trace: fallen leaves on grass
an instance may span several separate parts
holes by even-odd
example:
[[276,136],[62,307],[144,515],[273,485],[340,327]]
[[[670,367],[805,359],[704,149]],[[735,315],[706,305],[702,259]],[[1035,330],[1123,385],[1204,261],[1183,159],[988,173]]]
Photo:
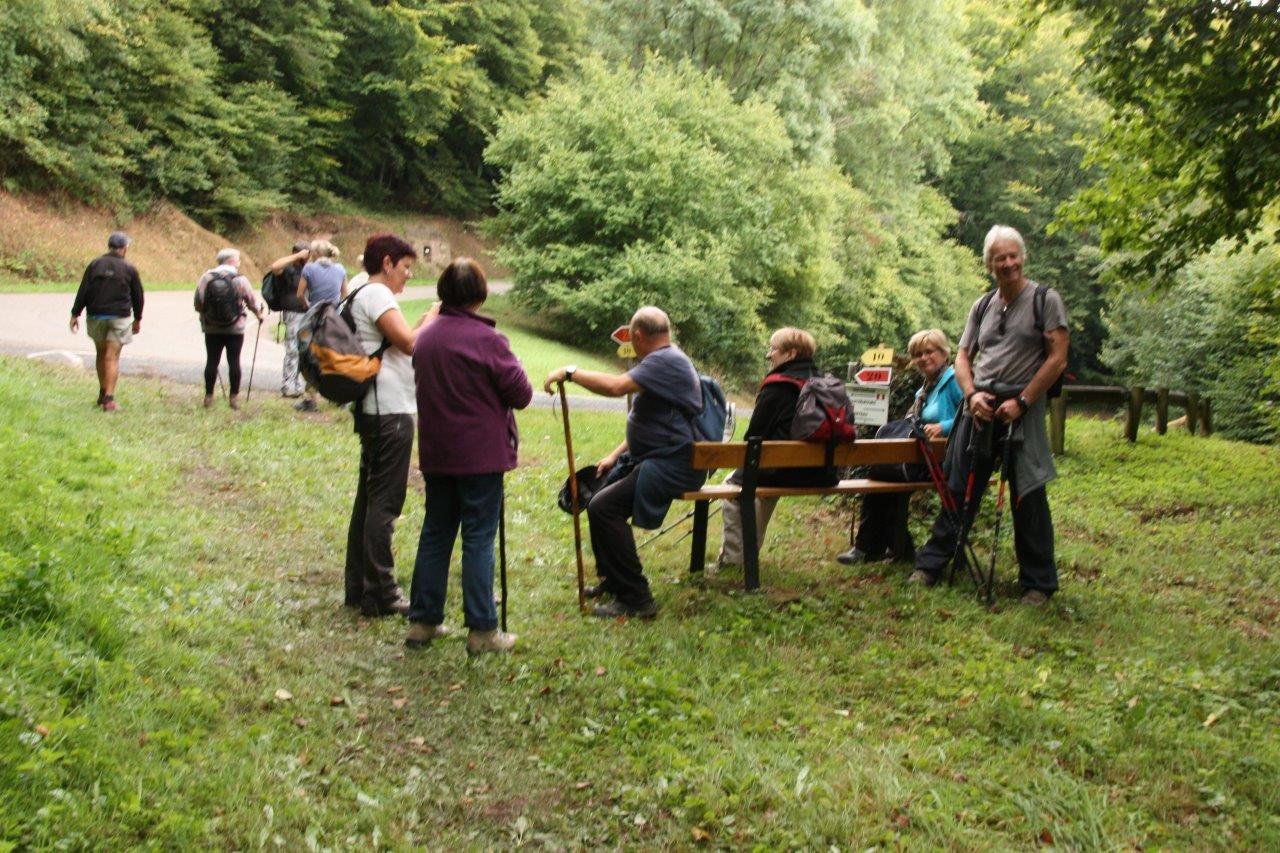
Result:
[[1201,725],[1205,728],[1208,728],[1216,724],[1227,712],[1229,710],[1227,706],[1224,706],[1208,715]]
[[404,708],[408,700],[405,698],[396,698],[391,703],[393,708],[397,710]]
[[295,726],[301,729],[305,728],[309,725],[309,721],[305,718],[301,716],[295,716],[292,721]]
[[292,693],[283,688],[279,688],[274,692],[275,699],[281,702],[285,702],[292,701],[294,697]]
[[691,836],[696,843],[703,843],[709,841],[711,837],[710,833],[705,829],[698,826],[691,827]]
[[329,703],[331,707],[336,707],[343,706],[347,703],[344,697],[335,695],[330,698]]

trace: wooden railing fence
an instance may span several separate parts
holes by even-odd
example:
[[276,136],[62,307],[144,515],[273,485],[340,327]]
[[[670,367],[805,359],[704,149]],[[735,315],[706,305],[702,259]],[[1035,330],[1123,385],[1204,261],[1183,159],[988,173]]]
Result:
[[1050,442],[1053,454],[1062,454],[1064,449],[1067,406],[1072,402],[1126,405],[1125,437],[1129,442],[1136,442],[1144,404],[1155,404],[1155,427],[1158,434],[1164,435],[1168,430],[1170,404],[1184,409],[1186,416],[1186,426],[1190,434],[1206,436],[1212,434],[1212,411],[1210,399],[1191,392],[1172,391],[1167,388],[1155,388],[1112,386],[1066,385],[1060,398],[1049,401]]

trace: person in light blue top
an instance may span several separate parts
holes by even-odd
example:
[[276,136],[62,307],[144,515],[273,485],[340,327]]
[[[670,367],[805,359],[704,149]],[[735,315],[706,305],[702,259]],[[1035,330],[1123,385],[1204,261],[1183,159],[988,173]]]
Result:
[[[938,329],[918,331],[908,342],[908,352],[914,365],[924,377],[924,382],[917,392],[911,411],[919,417],[929,438],[949,437],[964,396],[955,377],[954,368],[950,365],[951,345],[944,332]],[[859,525],[852,548],[836,557],[844,565],[883,559],[890,548],[898,503],[909,498],[903,494],[876,494],[864,496],[859,515]],[[914,549],[908,533],[905,545],[907,555],[913,553]]]
[[[337,305],[348,296],[348,290],[346,270],[337,260],[340,255],[339,249],[328,240],[315,240],[310,245],[310,261],[303,266],[298,279],[297,299],[303,313],[318,303],[327,302]],[[318,408],[316,388],[307,385],[305,398],[294,406],[295,410],[314,413]]]

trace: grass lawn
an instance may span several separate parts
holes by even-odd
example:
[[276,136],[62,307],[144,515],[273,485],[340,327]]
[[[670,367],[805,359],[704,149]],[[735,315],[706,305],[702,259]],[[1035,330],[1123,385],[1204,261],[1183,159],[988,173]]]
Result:
[[[494,294],[489,297],[480,313],[497,320],[499,331],[509,339],[513,351],[521,360],[536,389],[540,390],[542,382],[551,370],[564,366],[572,361],[582,368],[614,373],[625,368],[622,360],[592,354],[549,339],[544,328],[535,320],[521,318],[512,308],[507,294]],[[432,305],[432,300],[419,299],[403,301],[401,310],[412,324]],[[570,386],[569,393],[586,394],[582,389]]]
[[[361,619],[340,607],[343,539],[355,475],[356,441],[343,414],[303,419],[269,398],[240,413],[199,410],[185,387],[127,376],[116,417],[92,410],[92,376],[8,358],[0,360],[0,635],[0,849],[53,847],[278,848],[705,847],[1135,847],[1280,848],[1280,592],[1280,452],[1180,434],[1125,444],[1119,423],[1072,419],[1061,478],[1052,488],[1063,589],[1046,610],[1023,610],[1006,586],[990,612],[964,588],[906,589],[901,564],[845,570],[830,559],[846,542],[849,507],[835,500],[784,502],[762,559],[763,594],[741,595],[738,576],[691,583],[686,573],[688,541],[670,535],[641,551],[663,612],[655,623],[599,623],[576,615],[570,523],[553,505],[565,462],[557,412],[522,414],[522,465],[507,481],[512,627],[522,638],[513,657],[468,661],[458,637],[413,653],[402,646],[404,624]],[[618,439],[619,415],[575,413],[579,458],[596,459]],[[407,583],[423,509],[415,487],[395,536],[401,576]],[[460,622],[455,578],[449,615]]]
[[[10,277],[0,273],[0,294],[35,293],[61,293],[76,294],[81,280],[39,281]],[[193,291],[198,274],[189,281],[165,282],[143,280],[144,292],[157,291]],[[259,286],[255,283],[255,289]]]

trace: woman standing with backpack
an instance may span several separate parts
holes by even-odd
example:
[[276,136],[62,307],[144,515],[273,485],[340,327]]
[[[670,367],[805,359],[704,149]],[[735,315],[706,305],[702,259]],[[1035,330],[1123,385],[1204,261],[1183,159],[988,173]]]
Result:
[[242,378],[240,356],[244,339],[247,308],[255,314],[260,326],[264,318],[265,308],[254,293],[248,279],[238,272],[241,256],[239,250],[228,248],[217,253],[215,267],[205,272],[197,283],[194,299],[195,310],[199,313],[206,346],[206,363],[204,371],[205,394],[203,404],[206,409],[214,403],[213,390],[224,349],[228,362],[229,404],[232,409],[240,409],[238,395]]
[[[337,260],[340,255],[339,249],[327,240],[315,240],[310,245],[310,260],[303,266],[298,281],[297,298],[304,313],[313,305],[326,300],[336,305],[348,295],[346,270]],[[316,390],[308,386],[306,390],[306,398],[293,407],[298,411],[313,412],[317,410]]]
[[[404,507],[416,409],[412,356],[416,328],[410,329],[396,300],[412,273],[412,263],[418,257],[409,243],[389,233],[370,237],[363,256],[369,282],[350,294],[349,310],[354,329],[367,355],[382,352],[381,365],[371,390],[355,406],[355,425],[361,447],[359,477],[349,525],[345,563],[345,605],[360,608],[364,616],[377,617],[405,613],[409,607],[395,578],[392,539],[395,522]],[[423,316],[418,325],[431,322],[435,315],[434,309]]]

